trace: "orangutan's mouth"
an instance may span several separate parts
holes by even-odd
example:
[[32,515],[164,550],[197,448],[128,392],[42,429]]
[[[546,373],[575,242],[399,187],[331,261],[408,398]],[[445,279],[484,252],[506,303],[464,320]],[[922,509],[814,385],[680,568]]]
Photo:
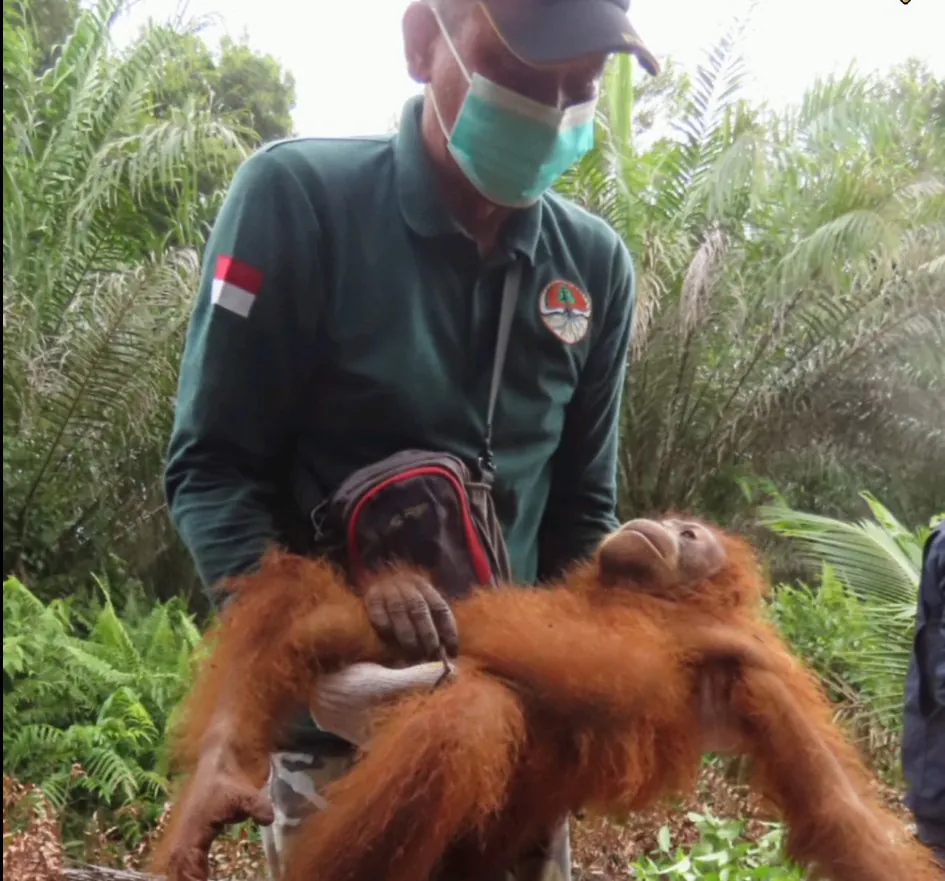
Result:
[[[667,557],[666,552],[662,549],[647,535],[641,530],[632,526],[627,526],[626,531],[641,539],[657,558],[665,561]],[[648,571],[650,568],[643,564],[639,564]]]

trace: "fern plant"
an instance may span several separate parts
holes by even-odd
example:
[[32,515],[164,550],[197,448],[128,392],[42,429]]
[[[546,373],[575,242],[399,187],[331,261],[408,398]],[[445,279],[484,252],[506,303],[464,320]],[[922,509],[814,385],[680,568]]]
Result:
[[108,585],[97,579],[100,601],[81,610],[72,601],[54,600],[45,604],[16,578],[8,578],[3,585],[4,773],[39,785],[57,809],[69,808],[71,819],[79,819],[95,809],[115,810],[132,805],[148,807],[156,817],[167,787],[162,751],[170,717],[190,680],[192,657],[201,635],[180,599],[156,606],[144,614],[137,613],[133,602],[122,616],[113,606]]

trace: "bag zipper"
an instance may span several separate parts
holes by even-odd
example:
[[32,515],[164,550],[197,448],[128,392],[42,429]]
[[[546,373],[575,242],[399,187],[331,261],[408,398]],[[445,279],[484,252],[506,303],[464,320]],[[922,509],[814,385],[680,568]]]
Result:
[[464,530],[476,575],[482,585],[489,584],[493,577],[492,569],[473,522],[467,499],[460,482],[452,472],[439,466],[419,466],[395,474],[376,484],[359,499],[348,519],[348,545],[352,568],[359,576],[363,574],[356,534],[357,518],[362,508],[369,500],[386,487],[398,482],[425,475],[434,475],[445,477],[452,485],[460,501]]

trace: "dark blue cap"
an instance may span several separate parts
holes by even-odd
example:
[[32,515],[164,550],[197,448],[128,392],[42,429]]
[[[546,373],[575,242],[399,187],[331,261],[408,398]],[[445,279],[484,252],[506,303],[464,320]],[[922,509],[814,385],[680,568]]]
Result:
[[629,0],[510,0],[482,0],[482,4],[500,36],[512,52],[526,63],[537,65],[563,63],[593,54],[619,52],[632,53],[647,72],[655,76],[661,67],[629,21]]

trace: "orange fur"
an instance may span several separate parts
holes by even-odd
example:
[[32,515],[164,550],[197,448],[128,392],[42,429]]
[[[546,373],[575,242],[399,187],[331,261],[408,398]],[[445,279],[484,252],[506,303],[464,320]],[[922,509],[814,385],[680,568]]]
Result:
[[[461,641],[458,680],[434,692],[406,697],[376,715],[374,734],[353,769],[324,792],[332,808],[307,819],[289,865],[287,881],[385,878],[389,881],[424,881],[445,859],[454,878],[471,878],[508,865],[557,821],[580,808],[614,815],[644,809],[662,797],[687,790],[695,781],[703,748],[696,696],[705,676],[722,674],[728,686],[727,705],[740,723],[739,751],[756,758],[756,785],[788,822],[790,855],[830,881],[929,881],[942,877],[926,849],[906,838],[897,820],[870,794],[870,773],[832,720],[831,707],[819,684],[761,616],[760,600],[766,588],[749,545],[712,528],[725,550],[725,567],[709,577],[651,592],[631,579],[603,588],[597,559],[577,566],[558,583],[539,589],[505,587],[478,593],[454,605]],[[306,704],[320,672],[356,661],[397,661],[371,628],[361,601],[327,564],[274,553],[265,559],[258,573],[233,582],[237,596],[218,628],[213,663],[206,665],[190,697],[178,751],[186,769],[193,768],[221,693],[238,686],[240,696],[233,744],[247,768],[256,768],[276,742],[278,722],[293,705]],[[175,851],[176,830],[164,839],[163,866]]]

